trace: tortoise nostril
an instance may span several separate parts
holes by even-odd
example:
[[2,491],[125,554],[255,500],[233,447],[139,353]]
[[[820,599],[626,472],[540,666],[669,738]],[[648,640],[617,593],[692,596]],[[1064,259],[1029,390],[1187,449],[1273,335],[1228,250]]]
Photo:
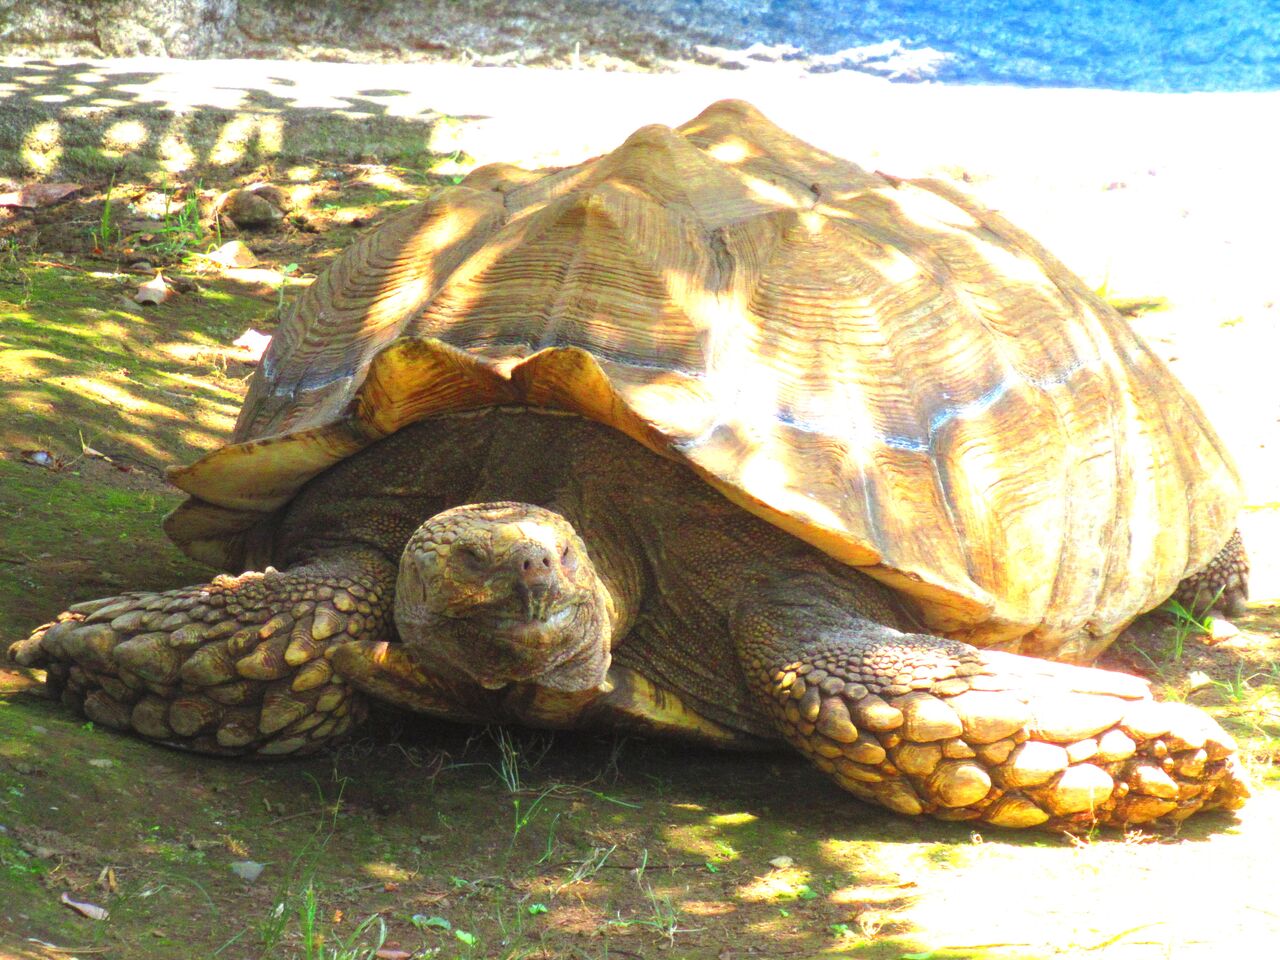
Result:
[[550,561],[548,557],[544,556],[542,561],[542,565],[548,568],[551,566]]
[[522,562],[522,569],[527,570],[531,569],[531,561],[527,559]]

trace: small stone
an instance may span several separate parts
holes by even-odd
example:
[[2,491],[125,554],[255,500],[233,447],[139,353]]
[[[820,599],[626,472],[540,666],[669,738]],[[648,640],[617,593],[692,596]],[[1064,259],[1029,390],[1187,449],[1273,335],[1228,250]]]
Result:
[[946,758],[951,759],[971,759],[976,757],[976,751],[967,743],[963,739],[957,738],[947,741],[943,745],[943,753]]
[[1046,802],[1053,814],[1060,816],[1094,810],[1101,804],[1110,798],[1116,784],[1106,772],[1091,764],[1082,764],[1065,769],[1045,795]]
[[108,758],[93,758],[87,761],[90,766],[104,769],[114,767],[114,761]]
[[1229,621],[1215,617],[1210,619],[1209,631],[1204,637],[1206,644],[1215,645],[1233,640],[1241,635],[1240,629],[1234,624]]
[[819,688],[824,696],[839,696],[845,689],[845,683],[837,677],[828,677],[820,682]]
[[244,268],[256,266],[258,261],[255,255],[242,241],[234,240],[224,244],[208,255],[208,259],[226,268]]
[[227,194],[221,205],[221,213],[229,217],[236,226],[242,228],[261,228],[273,226],[283,220],[285,214],[258,191],[247,189],[236,189]]
[[930,742],[960,736],[964,731],[963,725],[955,711],[944,701],[920,690],[906,695],[892,704],[902,711],[904,719],[904,736],[909,740],[919,742]]
[[768,861],[769,866],[775,869],[787,869],[793,866],[795,862],[793,858],[789,856],[782,855],[774,858]]
[[1034,741],[1027,741],[1015,749],[998,771],[1001,784],[1008,788],[1035,786],[1046,782],[1069,766],[1069,759],[1066,750],[1061,746]]

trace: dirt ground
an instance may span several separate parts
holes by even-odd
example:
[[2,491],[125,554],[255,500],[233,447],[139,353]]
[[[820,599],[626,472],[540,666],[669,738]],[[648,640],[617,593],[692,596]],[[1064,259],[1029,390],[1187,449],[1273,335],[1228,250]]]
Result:
[[[1241,523],[1255,563],[1250,611],[1213,646],[1159,618],[1144,619],[1112,652],[1107,664],[1151,677],[1163,694],[1209,708],[1239,739],[1259,790],[1239,816],[1203,816],[1175,835],[1028,836],[906,820],[858,805],[791,756],[742,757],[632,740],[457,728],[383,715],[334,755],[300,762],[253,764],[189,757],[105,732],[40,697],[35,676],[0,667],[0,957],[426,957],[575,958],[618,957],[1216,957],[1266,950],[1280,932],[1272,891],[1279,889],[1280,795],[1272,766],[1280,753],[1280,393],[1274,386],[1277,316],[1271,226],[1280,210],[1264,140],[1278,99],[1261,95],[1179,97],[891,85],[868,77],[790,73],[784,63],[659,75],[385,65],[36,61],[0,66],[0,195],[38,184],[74,183],[66,197],[0,211],[0,648],[71,603],[134,587],[169,588],[209,576],[163,541],[158,521],[180,498],[162,483],[163,466],[192,460],[227,436],[255,361],[233,342],[249,329],[269,334],[283,308],[360,231],[490,159],[541,167],[606,151],[643,122],[679,123],[719,96],[746,96],[789,129],[873,169],[951,179],[1032,231],[1093,285],[1132,309],[1136,326],[1199,397],[1237,456],[1249,491]],[[264,183],[281,215],[264,228],[238,229],[218,212],[229,189]],[[234,239],[251,249],[256,265],[226,268],[206,254]],[[142,306],[136,291],[159,270],[173,289],[165,303]]]

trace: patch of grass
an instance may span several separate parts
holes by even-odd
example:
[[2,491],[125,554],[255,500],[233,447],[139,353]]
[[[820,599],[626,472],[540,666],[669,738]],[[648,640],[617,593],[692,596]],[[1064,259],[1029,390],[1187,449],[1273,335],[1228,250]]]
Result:
[[175,191],[165,189],[165,209],[162,222],[148,235],[150,239],[137,243],[138,250],[165,260],[180,260],[210,245],[210,238],[202,224],[199,201],[199,183],[195,187],[188,190],[186,198],[174,205]]
[[1175,599],[1168,599],[1159,609],[1173,618],[1173,634],[1169,654],[1173,663],[1180,663],[1183,657],[1187,638],[1192,635],[1208,635],[1211,631],[1211,609],[1220,597],[1221,589],[1203,613],[1198,615]]
[[93,252],[97,254],[104,254],[118,243],[122,236],[122,232],[119,226],[114,223],[113,213],[114,209],[112,196],[115,186],[115,176],[113,175],[108,186],[97,225],[90,230],[90,236],[93,246]]

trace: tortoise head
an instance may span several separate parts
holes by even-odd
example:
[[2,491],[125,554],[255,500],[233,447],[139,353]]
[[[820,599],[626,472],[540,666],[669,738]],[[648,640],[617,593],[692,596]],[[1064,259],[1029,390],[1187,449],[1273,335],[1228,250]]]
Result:
[[407,543],[401,559],[396,590],[395,619],[401,637],[424,666],[446,675],[465,676],[489,690],[524,681],[559,691],[579,691],[603,687],[609,663],[611,634],[607,594],[576,531],[564,517],[547,509],[523,503],[499,502],[459,506],[435,515],[418,528]]

